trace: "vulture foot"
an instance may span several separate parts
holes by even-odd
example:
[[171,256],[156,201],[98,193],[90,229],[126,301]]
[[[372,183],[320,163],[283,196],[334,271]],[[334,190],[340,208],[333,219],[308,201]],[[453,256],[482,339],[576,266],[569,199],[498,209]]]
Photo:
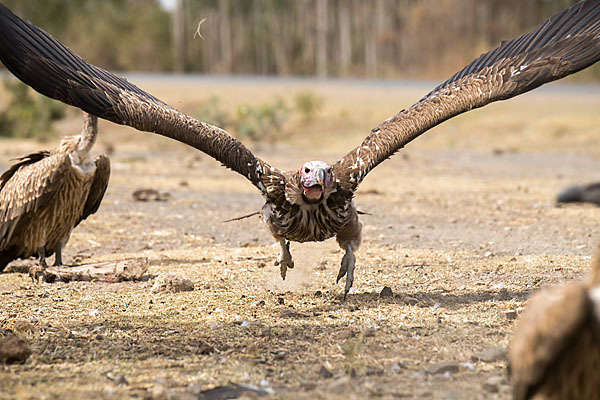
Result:
[[281,251],[277,259],[274,264],[280,267],[280,271],[282,279],[285,280],[287,271],[288,268],[293,269],[294,267],[294,263],[291,254],[289,250],[290,242],[283,239],[279,241],[281,246]]
[[341,266],[339,270],[336,282],[337,284],[341,278],[346,274],[346,279],[345,290],[343,300],[345,300],[353,284],[355,263],[356,259],[349,243],[346,248],[346,252],[342,259]]

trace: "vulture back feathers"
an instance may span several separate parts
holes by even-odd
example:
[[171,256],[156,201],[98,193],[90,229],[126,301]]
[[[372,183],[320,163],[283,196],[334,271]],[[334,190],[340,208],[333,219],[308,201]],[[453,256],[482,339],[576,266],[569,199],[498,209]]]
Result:
[[557,287],[543,289],[534,294],[519,319],[509,349],[510,374],[516,400],[535,399],[555,400],[572,399],[585,400],[599,399],[600,392],[600,259],[597,259],[590,275],[585,281],[567,284]]

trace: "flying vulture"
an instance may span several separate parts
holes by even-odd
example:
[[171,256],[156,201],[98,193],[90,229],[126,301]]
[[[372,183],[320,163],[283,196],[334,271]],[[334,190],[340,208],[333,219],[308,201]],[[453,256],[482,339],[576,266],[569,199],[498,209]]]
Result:
[[553,400],[571,399],[586,400],[598,399],[600,395],[600,320],[600,258],[594,265],[592,272],[585,281],[547,289],[542,289],[531,298],[527,307],[519,319],[509,348],[509,357],[511,381],[514,387],[514,400],[536,399]]
[[21,158],[0,176],[0,273],[12,260],[34,256],[39,257],[39,265],[32,267],[29,272],[33,280],[45,276],[46,263],[45,258],[55,253],[55,265],[62,265],[62,248],[67,242],[73,229],[83,220],[97,211],[107,187],[110,173],[110,163],[107,156],[102,155],[91,158],[90,152],[97,135],[97,117],[84,112],[84,125],[80,135],[64,137],[58,147],[50,151],[41,151],[29,154]]
[[345,298],[353,283],[356,251],[361,241],[361,224],[353,199],[357,187],[372,169],[427,130],[459,114],[495,101],[508,99],[588,67],[600,58],[600,1],[588,0],[579,3],[555,15],[530,32],[502,44],[476,59],[409,108],[401,111],[372,130],[360,145],[332,164],[321,161],[309,161],[294,171],[281,171],[256,156],[238,140],[219,128],[187,116],[124,79],[86,62],[44,31],[16,16],[5,7],[0,7],[0,59],[14,75],[41,93],[108,120],[172,138],[201,150],[248,179],[263,195],[262,219],[282,248],[277,260],[283,278],[294,265],[289,249],[289,242],[322,241],[335,236],[344,253],[337,281],[346,275]]

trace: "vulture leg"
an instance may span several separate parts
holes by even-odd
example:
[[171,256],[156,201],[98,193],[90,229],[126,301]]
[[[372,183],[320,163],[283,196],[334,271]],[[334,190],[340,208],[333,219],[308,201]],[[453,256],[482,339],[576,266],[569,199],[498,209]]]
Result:
[[61,266],[63,265],[62,258],[62,243],[58,243],[56,246],[55,251],[55,259],[54,266]]
[[29,275],[34,283],[39,283],[40,277],[45,282],[46,276],[46,272],[47,264],[45,258],[45,251],[43,245],[38,251],[38,265],[34,265],[29,268]]
[[336,239],[341,248],[345,250],[345,253],[343,257],[336,281],[337,284],[342,277],[346,276],[345,290],[343,299],[345,300],[353,284],[355,264],[356,260],[354,253],[358,248],[361,242],[361,237],[362,225],[358,219],[358,215],[355,210],[354,219],[339,233]]
[[285,280],[288,267],[289,269],[294,268],[294,263],[291,254],[289,250],[290,242],[283,238],[279,240],[279,242],[281,247],[281,251],[276,261],[275,262],[275,266],[280,266],[280,272],[283,280]]
[[346,276],[345,290],[343,299],[345,300],[353,284],[355,263],[356,259],[350,243],[346,244],[346,252],[342,259],[341,265],[336,282],[337,283],[345,274]]

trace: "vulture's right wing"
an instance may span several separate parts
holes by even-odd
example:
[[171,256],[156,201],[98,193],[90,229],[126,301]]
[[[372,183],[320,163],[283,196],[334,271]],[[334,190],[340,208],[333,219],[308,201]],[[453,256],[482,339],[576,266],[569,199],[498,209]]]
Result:
[[535,29],[517,38],[504,42],[498,47],[482,55],[437,87],[409,109],[401,111],[372,130],[359,146],[352,150],[333,166],[337,182],[343,189],[353,191],[370,171],[405,145],[433,127],[457,115],[499,100],[505,100],[534,89],[544,84],[574,73],[595,63],[600,59],[600,0],[585,0],[551,17]]
[[4,6],[0,4],[0,58],[6,67],[21,80],[42,94],[80,108],[89,113],[116,123],[132,126],[138,130],[152,132],[169,137],[199,149],[219,161],[225,166],[245,176],[268,197],[279,196],[282,176],[279,171],[257,157],[240,142],[222,129],[187,116],[125,80],[105,70],[89,64],[43,30],[17,16]]

